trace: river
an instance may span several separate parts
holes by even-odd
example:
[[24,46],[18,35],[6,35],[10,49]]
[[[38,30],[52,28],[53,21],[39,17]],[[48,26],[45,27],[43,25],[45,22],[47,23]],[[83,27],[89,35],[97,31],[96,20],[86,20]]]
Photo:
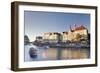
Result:
[[[31,44],[29,45],[25,45],[24,52],[24,61],[40,61],[55,60],[68,60],[73,59],[71,60],[76,59],[83,59],[90,58],[90,52],[89,48],[56,48],[44,47],[46,46],[42,47],[38,47]],[[30,47],[32,47],[36,48],[37,52],[37,57],[35,58],[31,58],[29,54]]]

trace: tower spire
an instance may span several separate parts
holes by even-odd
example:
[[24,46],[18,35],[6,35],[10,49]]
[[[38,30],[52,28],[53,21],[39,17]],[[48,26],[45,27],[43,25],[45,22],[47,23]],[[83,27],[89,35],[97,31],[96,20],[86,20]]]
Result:
[[70,32],[72,29],[70,24],[70,26]]

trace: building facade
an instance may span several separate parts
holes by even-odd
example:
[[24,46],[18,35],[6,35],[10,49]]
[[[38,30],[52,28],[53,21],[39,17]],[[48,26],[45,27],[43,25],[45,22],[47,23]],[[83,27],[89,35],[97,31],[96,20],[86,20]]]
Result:
[[36,41],[40,42],[44,41],[43,40],[42,36],[37,36],[36,39]]
[[36,40],[44,42],[55,43],[59,42],[60,41],[64,42],[73,41],[71,42],[76,41],[87,40],[88,38],[88,30],[85,26],[81,25],[77,26],[76,27],[76,24],[74,28],[71,28],[71,26],[69,31],[61,32],[63,33],[53,32],[48,32],[43,34],[43,36],[37,37],[36,36]]
[[54,42],[55,43],[60,41],[61,39],[61,34],[56,32],[47,32],[49,33],[44,33],[43,38],[44,42]]
[[82,25],[78,26],[75,26],[72,30],[72,27],[69,32],[63,32],[62,37],[63,37],[62,40],[64,42],[70,41],[74,41],[87,40],[88,38],[88,30]]

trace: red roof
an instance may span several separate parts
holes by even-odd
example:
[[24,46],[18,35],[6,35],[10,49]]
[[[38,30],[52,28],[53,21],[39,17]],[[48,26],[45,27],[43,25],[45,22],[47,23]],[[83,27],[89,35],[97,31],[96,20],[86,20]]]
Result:
[[82,30],[87,29],[82,25],[77,27],[76,26],[75,31],[78,30]]

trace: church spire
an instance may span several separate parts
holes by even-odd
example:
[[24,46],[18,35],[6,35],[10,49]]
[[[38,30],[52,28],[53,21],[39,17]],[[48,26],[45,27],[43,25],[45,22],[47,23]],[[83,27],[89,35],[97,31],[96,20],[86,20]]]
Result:
[[70,32],[72,29],[70,24],[70,26]]

